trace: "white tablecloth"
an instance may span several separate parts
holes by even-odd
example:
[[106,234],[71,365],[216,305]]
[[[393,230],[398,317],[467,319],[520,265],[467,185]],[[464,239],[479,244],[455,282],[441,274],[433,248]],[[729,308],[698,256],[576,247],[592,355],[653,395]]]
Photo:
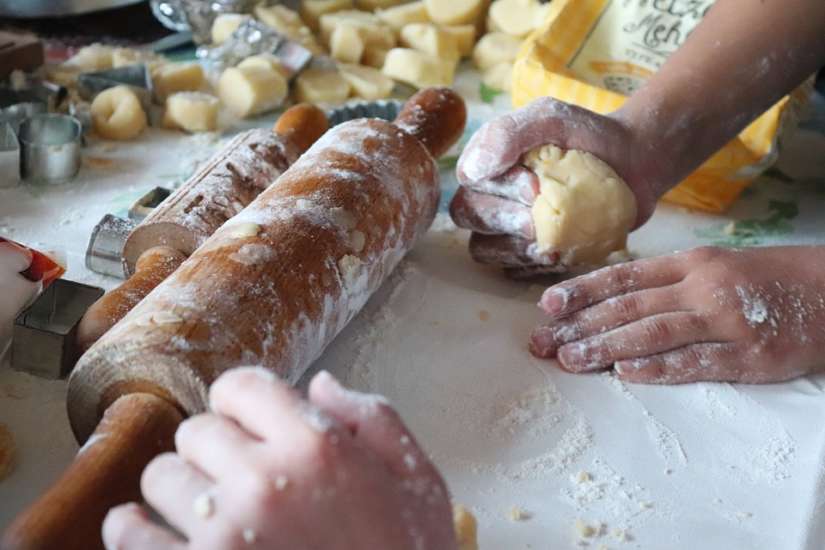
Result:
[[[466,233],[456,230],[442,212],[431,232],[318,363],[358,388],[383,393],[393,401],[445,475],[457,499],[474,509],[480,520],[482,549],[580,547],[575,524],[579,519],[604,533],[586,540],[591,548],[761,548],[795,550],[821,548],[825,539],[822,478],[825,465],[825,378],[810,378],[779,385],[757,387],[703,384],[675,388],[625,385],[609,375],[575,376],[563,373],[550,362],[535,360],[526,350],[526,335],[541,318],[535,304],[544,286],[507,281],[496,272],[474,264],[465,252]],[[150,188],[182,181],[219,143],[208,136],[189,137],[153,130],[135,144],[92,144],[85,150],[86,164],[77,182],[55,188],[20,188],[0,191],[0,233],[28,244],[63,251],[69,262],[68,278],[109,288],[118,282],[87,272],[82,261],[91,227],[107,212],[122,214],[131,202]],[[790,142],[780,164],[783,174],[764,178],[724,217],[706,216],[662,205],[651,222],[631,237],[630,250],[636,256],[658,255],[702,244],[820,243],[825,232],[825,136],[810,126]],[[11,371],[0,365],[0,421],[11,427],[20,455],[14,475],[0,484],[0,528],[49,485],[77,451],[65,414],[65,381],[49,382]],[[476,76],[463,74],[458,87],[472,101],[468,134],[508,103],[502,96],[492,106],[479,101]],[[800,213],[779,230],[764,221],[777,202],[797,204]],[[730,235],[723,229],[732,220],[751,220],[758,230]],[[447,160],[444,175],[445,203],[456,186]]]

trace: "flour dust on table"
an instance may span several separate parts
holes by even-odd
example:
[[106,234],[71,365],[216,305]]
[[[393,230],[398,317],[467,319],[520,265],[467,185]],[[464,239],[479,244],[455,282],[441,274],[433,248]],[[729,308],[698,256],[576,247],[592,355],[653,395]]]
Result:
[[825,449],[825,430],[811,427],[809,415],[825,413],[822,390],[815,379],[802,379],[782,386],[744,387],[721,384],[654,387],[625,384],[613,374],[571,375],[528,354],[526,336],[543,319],[535,304],[547,286],[506,280],[497,271],[473,264],[466,252],[467,232],[456,229],[447,216],[440,213],[426,238],[402,263],[377,296],[333,344],[317,366],[337,373],[353,388],[387,396],[445,476],[455,499],[478,515],[480,548],[691,548],[698,535],[708,542],[707,548],[757,547],[808,549],[802,542],[783,537],[777,526],[801,533],[815,507],[818,475],[802,457],[819,456]]

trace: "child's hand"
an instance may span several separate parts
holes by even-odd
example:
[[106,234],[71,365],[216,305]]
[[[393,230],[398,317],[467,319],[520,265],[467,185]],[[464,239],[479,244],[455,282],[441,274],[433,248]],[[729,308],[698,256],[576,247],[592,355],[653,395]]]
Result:
[[413,439],[394,410],[379,397],[358,394],[344,389],[330,374],[320,373],[311,383],[308,402],[262,369],[239,369],[222,376],[210,389],[211,412],[185,421],[176,434],[177,453],[160,456],[146,468],[141,484],[144,498],[181,536],[151,522],[142,508],[134,503],[111,510],[103,526],[103,535],[107,548],[130,549],[182,548],[205,549],[259,548],[293,550],[322,548],[348,550],[377,549],[421,549],[454,550],[456,546],[449,495],[443,479]]
[[649,259],[607,268],[547,289],[539,305],[552,319],[548,325],[535,330],[531,339],[531,351],[542,358],[558,357],[563,368],[578,374],[613,368],[622,379],[632,382],[672,384],[700,381],[724,381],[754,383],[779,382],[810,373],[825,366],[822,351],[825,340],[825,247],[785,247],[736,250],[702,248],[671,256]]
[[1,359],[11,336],[11,327],[17,314],[31,301],[38,291],[40,284],[27,279],[20,274],[28,269],[32,263],[33,253],[27,249],[7,241],[0,240],[0,357]]
[[519,164],[523,155],[533,149],[552,143],[563,149],[575,149],[590,152],[611,166],[632,188],[638,201],[639,225],[652,215],[658,195],[652,183],[658,177],[654,174],[658,169],[654,159],[637,140],[629,125],[617,116],[601,116],[585,109],[544,97],[513,113],[498,118],[484,125],[472,138],[459,160],[457,174],[461,185],[451,205],[451,214],[456,224],[474,231],[469,245],[473,256],[478,261],[518,270],[526,267],[533,271],[552,271],[558,260],[558,255],[541,256],[534,251],[535,235],[531,207],[539,191],[538,179],[534,173]]

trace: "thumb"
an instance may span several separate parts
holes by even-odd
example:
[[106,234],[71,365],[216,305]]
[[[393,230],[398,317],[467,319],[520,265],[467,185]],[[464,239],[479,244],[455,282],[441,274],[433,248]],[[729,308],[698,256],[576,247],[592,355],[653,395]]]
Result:
[[473,136],[458,161],[458,176],[461,183],[475,182],[499,176],[518,163],[524,153],[546,144],[553,144],[567,149],[567,143],[572,129],[591,119],[593,115],[590,111],[549,98],[540,98],[521,109],[488,122]]

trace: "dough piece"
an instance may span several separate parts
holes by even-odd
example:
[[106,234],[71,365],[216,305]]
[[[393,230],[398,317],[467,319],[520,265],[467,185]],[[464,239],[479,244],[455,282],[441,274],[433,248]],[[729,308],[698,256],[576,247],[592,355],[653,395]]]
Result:
[[454,504],[453,509],[453,514],[454,526],[459,550],[478,550],[477,535],[477,522],[472,513],[463,506],[459,504]]
[[320,29],[320,17],[328,13],[345,10],[351,10],[355,7],[353,0],[302,0],[301,5],[301,15],[306,24],[312,29],[316,31]]
[[368,48],[365,52],[361,60],[362,64],[373,68],[382,69],[383,67],[389,50],[378,48]]
[[341,103],[349,97],[350,91],[350,83],[336,70],[310,68],[301,73],[295,81],[295,97],[299,102],[318,103]]
[[548,145],[527,153],[524,164],[537,174],[540,182],[540,193],[534,204],[532,212],[539,252],[557,251],[562,254],[561,262],[566,265],[599,265],[611,253],[625,248],[628,234],[636,221],[637,211],[635,196],[627,185],[609,165],[589,153],[575,150],[564,151],[553,145]]
[[488,15],[488,31],[495,32],[502,32],[518,38],[523,38],[543,23],[548,13],[549,4],[542,4],[536,0],[495,0],[491,6]]
[[361,10],[374,11],[377,9],[383,9],[397,6],[398,5],[404,3],[405,0],[355,0],[356,7]]
[[6,425],[0,423],[0,483],[11,474],[14,468],[15,458],[15,445],[13,437]]
[[211,36],[213,44],[220,44],[226,41],[235,31],[241,24],[251,19],[249,15],[233,13],[224,13],[218,15],[213,22],[211,30]]
[[62,65],[85,72],[105,70],[112,68],[113,64],[112,56],[113,54],[113,48],[99,44],[93,44],[82,48]]
[[441,27],[443,31],[451,35],[455,39],[459,52],[462,57],[467,57],[471,55],[476,42],[476,27],[473,25],[457,25],[455,26],[445,26]]
[[458,60],[460,55],[456,39],[450,34],[442,30],[432,23],[415,23],[406,26],[401,30],[400,37],[400,42],[405,46],[442,59],[453,60]]
[[152,74],[152,78],[156,96],[160,101],[165,102],[166,98],[173,93],[185,91],[198,91],[204,86],[205,80],[205,75],[202,67],[196,63],[170,64],[162,66]]
[[105,90],[96,96],[90,107],[93,126],[96,133],[104,139],[119,140],[131,140],[138,136],[147,127],[147,117],[135,92],[129,86],[121,85]]
[[441,25],[453,25],[476,24],[479,20],[488,3],[486,0],[424,0],[425,6],[427,10],[430,20]]
[[436,86],[452,86],[457,63],[455,59],[441,59],[413,49],[395,48],[388,52],[382,71],[386,75],[396,80],[421,88]]
[[138,64],[142,64],[146,65],[150,73],[156,71],[167,62],[163,57],[153,52],[146,50],[142,50],[130,48],[115,48],[112,52],[112,67],[115,68]]
[[368,12],[355,10],[345,10],[323,15],[320,19],[321,36],[325,44],[329,44],[333,32],[338,25],[346,24],[356,27],[362,35],[367,49],[374,48],[388,50],[396,46],[396,39],[394,31],[373,14]]
[[430,22],[429,16],[423,1],[417,1],[376,11],[376,16],[398,33],[405,26],[414,23],[426,23]]
[[219,104],[218,98],[202,92],[181,92],[170,95],[167,99],[163,122],[164,127],[184,130],[188,132],[200,132],[215,131],[217,127]]
[[513,63],[516,58],[521,45],[520,40],[507,34],[498,32],[495,32],[484,35],[476,45],[473,52],[473,60],[476,66],[483,71],[501,63],[508,62]]
[[265,24],[290,39],[300,44],[315,55],[323,54],[323,49],[318,43],[311,29],[305,25],[299,14],[295,11],[281,5],[266,6],[262,3],[256,6],[254,10],[255,16]]
[[218,94],[223,104],[234,114],[239,117],[244,118],[267,112],[280,106],[288,95],[288,84],[282,73],[271,67],[250,63],[243,67],[239,66],[227,69],[221,74],[218,84]]
[[335,28],[331,35],[329,43],[330,55],[335,59],[344,63],[359,63],[364,53],[366,46],[363,34],[357,26],[343,23]]
[[373,100],[382,99],[390,96],[394,88],[395,84],[393,80],[385,75],[379,70],[374,68],[356,65],[340,64],[339,69],[341,75],[350,85],[354,94],[361,98],[368,100]]
[[246,58],[237,65],[238,68],[253,67],[257,67],[265,69],[270,69],[280,73],[286,78],[289,76],[286,68],[283,66],[278,58],[272,54],[265,53],[252,56]]
[[485,85],[496,90],[510,92],[512,88],[512,84],[513,62],[504,62],[495,65],[484,71],[482,79]]

